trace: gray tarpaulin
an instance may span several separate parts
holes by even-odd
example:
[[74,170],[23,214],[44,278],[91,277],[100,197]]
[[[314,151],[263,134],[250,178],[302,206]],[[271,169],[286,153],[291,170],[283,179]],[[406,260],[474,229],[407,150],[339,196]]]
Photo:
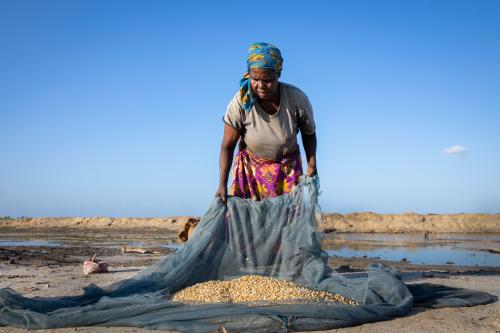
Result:
[[[35,329],[87,326],[133,326],[154,329],[166,329],[187,332],[213,332],[221,325],[230,331],[255,331],[280,332],[328,329],[384,320],[407,314],[415,302],[422,306],[434,307],[447,306],[468,306],[492,302],[496,298],[486,293],[432,285],[406,286],[395,271],[385,267],[373,265],[369,267],[367,277],[347,277],[332,271],[327,264],[327,255],[321,248],[321,240],[315,226],[322,217],[317,202],[319,180],[315,177],[307,177],[289,194],[259,202],[229,196],[227,206],[216,198],[197,227],[193,236],[182,249],[166,257],[133,277],[103,288],[92,285],[85,287],[83,295],[76,296],[41,298],[26,298],[11,289],[0,289],[0,324]],[[356,307],[332,303],[292,304],[269,304],[257,306],[253,304],[214,304],[192,305],[170,301],[171,295],[181,289],[206,280],[230,279],[249,274],[259,274],[292,281],[307,287],[339,294],[363,303]]]

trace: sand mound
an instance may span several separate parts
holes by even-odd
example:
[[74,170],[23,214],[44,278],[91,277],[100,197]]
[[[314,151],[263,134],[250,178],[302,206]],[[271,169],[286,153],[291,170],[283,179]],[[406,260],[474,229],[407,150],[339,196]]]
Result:
[[[376,233],[500,233],[500,214],[418,214],[414,213],[398,214],[379,214],[368,212],[363,213],[339,214],[323,214],[323,221],[319,227],[322,231],[331,232]],[[124,218],[90,217],[84,218],[78,217],[36,218],[0,218],[0,227],[15,228],[60,228],[93,229],[138,229],[183,231],[185,225],[194,221],[199,221],[199,217],[182,216],[178,217],[148,218]]]
[[75,217],[19,218],[12,219],[10,218],[4,218],[0,219],[0,228],[4,227],[17,228],[63,228],[86,229],[156,229],[177,230],[182,228],[185,224],[191,220],[198,220],[200,219],[187,216],[179,217],[151,218],[119,218],[97,217],[85,217],[87,218]]
[[323,222],[319,228],[328,231],[366,233],[472,233],[500,233],[500,214],[418,214],[414,213],[398,214],[379,214],[368,212],[364,213],[353,213],[344,215],[338,214],[323,214]]

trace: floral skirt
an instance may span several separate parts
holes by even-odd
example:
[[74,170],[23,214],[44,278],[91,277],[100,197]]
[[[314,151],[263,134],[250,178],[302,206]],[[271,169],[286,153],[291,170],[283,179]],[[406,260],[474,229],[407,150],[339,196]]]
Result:
[[233,169],[232,183],[230,190],[230,194],[238,197],[256,200],[261,200],[265,198],[275,197],[291,191],[295,185],[299,183],[299,178],[303,173],[299,147],[297,146],[294,152],[284,156],[281,161],[272,161],[256,155],[245,149],[240,149],[236,156]]

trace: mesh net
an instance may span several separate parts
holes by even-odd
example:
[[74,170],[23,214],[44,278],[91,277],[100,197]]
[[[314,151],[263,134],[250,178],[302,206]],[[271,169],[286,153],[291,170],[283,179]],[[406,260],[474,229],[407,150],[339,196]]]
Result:
[[[84,288],[84,293],[79,296],[26,298],[11,289],[0,289],[0,324],[35,329],[87,326],[130,326],[188,332],[213,332],[223,325],[226,330],[281,332],[329,329],[388,319],[408,313],[416,299],[426,306],[469,306],[493,301],[494,297],[485,293],[439,286],[424,285],[410,290],[399,278],[397,272],[379,265],[369,266],[367,277],[351,277],[336,273],[327,264],[327,255],[321,248],[321,239],[316,227],[322,217],[318,204],[318,177],[305,177],[291,193],[259,202],[229,196],[227,206],[216,198],[198,225],[192,237],[179,251],[165,257],[133,277],[102,288],[92,284]],[[310,302],[306,305],[292,302],[265,304],[235,303],[192,304],[172,301],[172,296],[182,289],[210,280],[232,280],[247,275],[265,276],[288,281],[307,288],[339,295],[360,305],[355,306],[332,302]]]

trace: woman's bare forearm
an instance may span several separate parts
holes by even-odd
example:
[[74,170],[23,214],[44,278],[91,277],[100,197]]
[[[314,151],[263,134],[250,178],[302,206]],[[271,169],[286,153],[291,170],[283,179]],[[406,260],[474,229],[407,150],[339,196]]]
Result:
[[317,140],[316,135],[314,132],[313,134],[307,135],[302,134],[302,141],[304,149],[305,150],[308,169],[313,169],[316,173],[317,167],[316,158]]
[[226,187],[227,185],[229,174],[230,168],[232,164],[235,146],[229,146],[221,145],[219,163],[220,181],[219,186],[223,186]]
[[219,167],[220,179],[219,188],[222,187],[226,188],[228,180],[229,174],[233,159],[234,151],[237,143],[240,137],[240,132],[226,124],[224,126],[224,134],[223,139],[221,145],[219,161]]

